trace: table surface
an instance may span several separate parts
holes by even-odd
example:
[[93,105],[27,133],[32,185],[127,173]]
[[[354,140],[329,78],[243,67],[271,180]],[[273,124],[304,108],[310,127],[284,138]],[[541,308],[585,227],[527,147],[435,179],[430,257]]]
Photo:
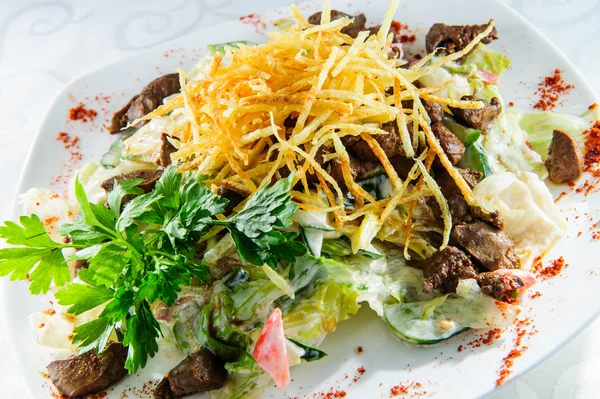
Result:
[[[288,5],[290,0],[251,1],[235,0],[187,0],[168,2],[162,0],[132,1],[107,0],[102,2],[66,0],[43,1],[3,0],[0,6],[0,177],[3,187],[0,197],[0,220],[7,220],[26,155],[46,112],[54,98],[69,81],[114,61],[204,27],[216,24],[259,10]],[[563,348],[522,377],[493,393],[489,399],[510,398],[528,399],[543,398],[598,398],[597,379],[600,374],[600,320],[597,320]],[[574,62],[596,92],[600,94],[600,40],[600,27],[596,22],[600,16],[600,0],[504,0],[543,32]],[[27,399],[14,355],[5,335],[2,316],[0,319],[0,398]]]

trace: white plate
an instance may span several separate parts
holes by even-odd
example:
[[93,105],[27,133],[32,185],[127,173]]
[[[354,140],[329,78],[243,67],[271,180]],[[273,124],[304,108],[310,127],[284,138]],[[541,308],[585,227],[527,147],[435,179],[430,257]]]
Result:
[[[395,340],[386,325],[369,311],[363,308],[355,318],[341,323],[337,331],[325,340],[323,348],[329,355],[325,360],[293,368],[293,380],[284,394],[272,387],[264,397],[320,397],[319,393],[335,390],[346,391],[349,398],[390,397],[390,387],[417,381],[422,387],[409,389],[409,394],[442,397],[480,397],[494,389],[502,359],[513,347],[513,330],[492,345],[473,349],[465,344],[480,335],[467,333],[434,347],[410,347]],[[234,21],[189,35],[101,69],[72,82],[58,97],[49,111],[29,156],[19,189],[21,193],[32,187],[49,187],[62,193],[64,186],[49,186],[51,178],[63,173],[70,154],[54,139],[60,130],[79,137],[84,161],[97,160],[114,138],[98,126],[107,122],[111,113],[120,107],[147,82],[160,73],[170,72],[175,68],[189,68],[202,53],[207,44],[243,39],[260,42],[266,40],[263,29],[247,21]],[[560,110],[579,114],[595,101],[595,96],[570,62],[528,23],[499,1],[454,1],[451,7],[447,1],[404,0],[395,18],[409,25],[421,44],[428,27],[437,21],[452,24],[485,23],[491,16],[495,19],[501,39],[492,45],[510,56],[513,65],[502,78],[501,89],[506,101],[526,109],[533,103],[533,94],[540,78],[557,68],[563,69],[565,79],[576,86]],[[600,302],[589,295],[600,290],[600,278],[589,272],[595,265],[592,260],[600,247],[590,236],[586,218],[571,219],[571,223],[566,237],[547,255],[547,260],[562,255],[570,265],[559,278],[540,283],[535,289],[543,294],[539,299],[525,299],[526,315],[532,319],[538,332],[532,337],[525,337],[523,343],[530,348],[514,363],[512,377],[520,374],[549,355],[595,318],[600,310]],[[56,354],[35,344],[26,316],[31,313],[48,307],[48,298],[30,297],[24,283],[11,283],[1,280],[9,338],[17,351],[26,384],[32,399],[50,398],[49,383],[40,373]],[[139,375],[130,377],[109,391],[109,398],[119,398],[126,387],[138,387],[152,378],[160,378],[178,359],[157,358]],[[89,100],[100,93],[111,96],[112,100],[96,120],[96,126],[66,121],[67,111],[79,100],[100,111],[101,107]],[[599,196],[570,195],[558,203],[567,215],[587,213],[595,219],[600,212]],[[385,13],[386,3],[367,0],[354,0],[350,3],[333,1],[333,7],[350,13],[365,12],[371,25],[378,23]],[[270,29],[273,21],[286,15],[286,11],[270,11],[259,16]],[[312,3],[300,6],[306,16],[318,9],[320,5]],[[12,211],[15,218],[22,212],[16,203]],[[361,355],[354,354],[358,345],[365,349]],[[362,365],[366,371],[362,376],[356,372]],[[556,187],[552,190],[556,196],[564,188]],[[128,397],[147,397],[130,392]],[[467,346],[467,350],[457,351],[459,345]]]

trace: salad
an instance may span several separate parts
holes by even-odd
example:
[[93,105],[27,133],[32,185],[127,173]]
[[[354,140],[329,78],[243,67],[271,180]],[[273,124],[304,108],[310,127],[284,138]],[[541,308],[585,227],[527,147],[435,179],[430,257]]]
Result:
[[[32,189],[22,195],[25,216],[0,226],[0,235],[10,246],[0,250],[0,275],[29,282],[31,294],[51,294],[56,300],[55,312],[30,315],[40,345],[77,351],[76,355],[48,364],[49,377],[62,395],[73,398],[101,392],[146,365],[161,350],[184,359],[159,382],[153,397],[171,399],[208,391],[211,398],[258,398],[273,381],[281,390],[291,381],[290,368],[303,362],[314,362],[328,355],[318,347],[339,324],[367,305],[389,326],[389,333],[412,345],[436,344],[467,330],[507,327],[516,320],[524,292],[537,281],[529,271],[534,259],[543,255],[565,233],[566,223],[554,203],[545,180],[564,185],[583,174],[582,133],[597,116],[593,108],[580,117],[551,112],[525,112],[505,106],[497,85],[511,61],[488,45],[499,37],[493,22],[464,26],[433,25],[426,36],[426,57],[406,59],[399,35],[390,28],[399,1],[393,1],[380,26],[368,26],[364,15],[351,16],[333,9],[326,0],[322,11],[307,18],[293,5],[290,18],[279,22],[266,43],[235,42],[211,45],[192,71],[180,70],[152,81],[115,114],[107,129],[117,138],[98,163],[89,163],[78,172],[65,198],[45,189]],[[44,222],[49,216],[59,221],[59,229],[49,229]]]

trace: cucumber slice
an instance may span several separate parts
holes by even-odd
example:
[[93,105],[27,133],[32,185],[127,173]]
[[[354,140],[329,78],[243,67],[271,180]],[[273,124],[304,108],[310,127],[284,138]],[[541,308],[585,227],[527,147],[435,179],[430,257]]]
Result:
[[324,235],[325,231],[320,229],[305,227],[301,227],[301,230],[308,248],[313,256],[317,257],[317,258],[321,256]]
[[441,342],[467,329],[467,328],[455,322],[441,318],[436,313],[434,309],[428,317],[427,307],[432,301],[422,301],[424,302],[402,303],[384,306],[384,319],[398,337],[408,343],[422,345],[429,345]]
[[453,119],[445,116],[442,123],[454,134],[458,137],[465,146],[468,147],[474,144],[478,140],[481,135],[481,131],[476,129],[466,127],[458,123]]
[[333,231],[336,229],[327,223],[327,215],[325,212],[307,211],[302,210],[298,209],[295,213],[292,218],[293,221],[297,223],[301,226],[305,228],[309,228],[327,231]]
[[115,167],[120,163],[121,159],[121,154],[125,147],[125,145],[121,139],[119,139],[112,143],[107,152],[101,157],[100,164],[106,168],[111,169]]
[[389,198],[394,195],[394,189],[392,184],[388,176],[384,174],[380,174],[357,182],[358,185],[370,194],[377,200]]
[[489,164],[487,156],[480,143],[474,143],[466,149],[466,150],[457,166],[465,169],[467,168],[481,172],[484,178],[492,174],[493,172]]
[[218,51],[224,52],[225,47],[227,46],[237,48],[239,48],[238,44],[251,45],[255,45],[256,43],[248,41],[242,40],[239,41],[225,42],[224,43],[210,44],[207,47],[207,52],[211,55],[213,55]]

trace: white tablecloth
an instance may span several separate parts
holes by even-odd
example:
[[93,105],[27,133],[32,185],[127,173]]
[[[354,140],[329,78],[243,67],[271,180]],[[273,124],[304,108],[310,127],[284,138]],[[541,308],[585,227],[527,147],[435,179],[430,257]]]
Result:
[[[264,9],[285,6],[290,0],[253,1],[243,0],[120,1],[112,0],[103,2],[66,0],[43,1],[1,0],[0,5],[0,180],[2,184],[0,199],[0,220],[7,220],[25,157],[47,109],[56,95],[70,80],[126,56],[201,28]],[[490,398],[599,398],[597,381],[600,374],[600,320],[598,320],[565,347],[521,378],[492,394]],[[600,0],[504,0],[540,29],[573,61],[596,91],[600,94],[600,24]],[[0,399],[23,399],[27,397],[0,318]],[[485,0],[480,0],[479,6],[484,8]]]

